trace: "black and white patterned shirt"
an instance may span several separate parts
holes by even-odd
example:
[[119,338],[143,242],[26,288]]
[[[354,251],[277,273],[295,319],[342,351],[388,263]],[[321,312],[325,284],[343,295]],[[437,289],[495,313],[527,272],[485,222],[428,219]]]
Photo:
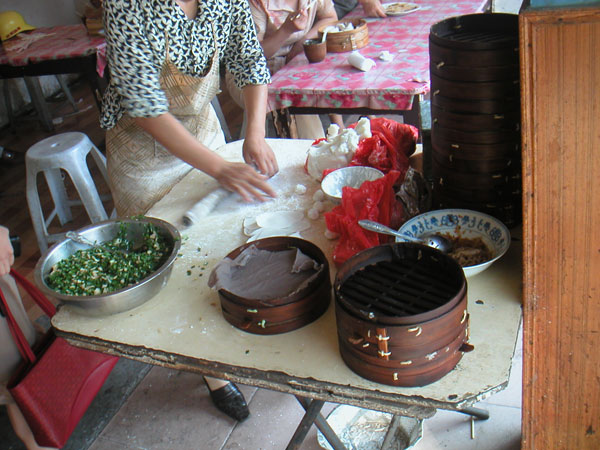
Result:
[[184,74],[201,77],[208,73],[217,45],[220,57],[240,88],[248,84],[266,84],[271,81],[263,51],[257,38],[247,0],[200,0],[196,19],[188,19],[183,11],[174,0],[103,0],[104,26],[107,44],[107,55],[111,78],[103,99],[101,126],[107,129],[114,127],[124,113],[133,117],[155,117],[168,112],[168,101],[159,83],[160,73],[166,54],[166,37],[168,36],[168,59]]

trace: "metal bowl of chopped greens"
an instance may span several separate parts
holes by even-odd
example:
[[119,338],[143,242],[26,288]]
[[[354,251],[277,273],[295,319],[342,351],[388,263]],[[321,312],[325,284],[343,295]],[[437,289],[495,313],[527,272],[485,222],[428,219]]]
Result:
[[93,224],[76,231],[80,239],[74,240],[68,238],[56,244],[38,261],[35,271],[35,282],[46,295],[53,297],[66,304],[76,307],[82,314],[96,316],[113,314],[129,310],[144,303],[153,297],[166,285],[181,245],[180,235],[177,229],[168,222],[155,218],[141,216],[129,219],[113,219]]

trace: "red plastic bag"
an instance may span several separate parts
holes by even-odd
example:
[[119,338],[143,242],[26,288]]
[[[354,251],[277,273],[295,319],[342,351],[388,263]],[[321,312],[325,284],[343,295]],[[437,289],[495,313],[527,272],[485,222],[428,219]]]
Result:
[[340,235],[338,242],[334,251],[333,257],[335,264],[341,264],[359,251],[387,242],[388,238],[383,235],[366,230],[358,225],[358,220],[366,219],[375,221],[393,227],[402,219],[402,204],[396,200],[394,188],[395,183],[401,179],[401,172],[392,170],[385,177],[372,181],[365,181],[359,189],[348,187],[343,187],[341,204],[330,211],[324,214],[327,227],[330,231]]
[[[401,172],[403,177],[409,166],[409,156],[413,154],[415,150],[418,137],[418,129],[413,126],[400,123],[390,119],[382,118],[372,118],[370,122],[372,137],[363,139],[359,142],[358,147],[350,164],[352,166],[368,166],[380,169],[383,173],[387,173],[391,170],[396,170]],[[353,128],[356,124],[349,126]]]

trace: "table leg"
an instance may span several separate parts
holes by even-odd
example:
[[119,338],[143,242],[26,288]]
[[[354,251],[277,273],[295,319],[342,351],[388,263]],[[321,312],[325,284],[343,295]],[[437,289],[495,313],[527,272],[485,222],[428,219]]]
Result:
[[413,96],[413,101],[411,110],[404,111],[402,115],[403,115],[403,122],[414,126],[418,128],[419,132],[419,139],[421,139],[422,121],[420,101],[420,95]]
[[31,98],[33,104],[45,129],[50,132],[54,132],[54,127],[51,115],[47,107],[39,81],[37,77],[24,76],[24,80]]
[[12,105],[8,83],[5,79],[0,79],[0,83],[2,84],[2,89],[4,97],[5,107],[7,114],[10,126],[13,132],[15,132],[15,126],[13,113],[12,109]]
[[[335,450],[346,450],[346,448],[324,417],[319,413],[316,417],[314,421],[315,424],[332,447]],[[310,406],[312,402],[307,399],[302,397],[296,396],[296,398],[306,411],[307,411]]]
[[400,426],[401,422],[401,416],[395,414],[392,418],[382,445],[381,450],[391,450],[394,443],[397,431]]

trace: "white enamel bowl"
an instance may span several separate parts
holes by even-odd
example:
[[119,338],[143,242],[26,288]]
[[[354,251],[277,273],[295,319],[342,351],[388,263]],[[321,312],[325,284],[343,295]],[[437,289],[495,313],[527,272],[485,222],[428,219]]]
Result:
[[[485,262],[476,265],[463,267],[466,278],[475,275],[483,271],[504,255],[510,246],[511,238],[508,228],[499,220],[487,214],[467,209],[443,209],[428,212],[414,217],[406,222],[400,227],[399,232],[410,236],[417,237],[439,233],[466,238],[475,238],[480,237],[492,252],[492,258]],[[403,242],[402,238],[396,238],[396,242]]]
[[364,181],[373,181],[384,176],[383,172],[372,167],[364,166],[350,166],[338,169],[330,173],[324,177],[321,183],[321,189],[330,200],[339,203],[342,197],[342,191],[343,187],[359,188]]

